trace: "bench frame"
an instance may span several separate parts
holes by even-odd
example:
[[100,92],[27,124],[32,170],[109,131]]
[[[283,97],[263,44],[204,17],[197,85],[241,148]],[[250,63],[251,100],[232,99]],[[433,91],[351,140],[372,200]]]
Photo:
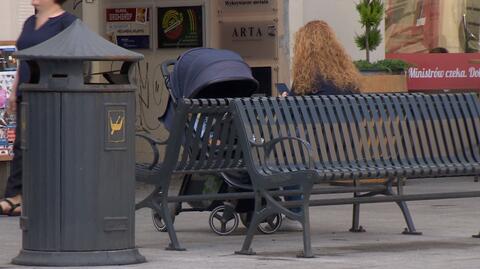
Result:
[[[136,175],[137,181],[155,185],[154,190],[145,198],[136,205],[136,210],[143,208],[150,208],[156,211],[165,223],[170,239],[168,250],[186,250],[180,246],[174,227],[172,218],[168,204],[172,202],[184,202],[215,199],[240,199],[237,197],[243,197],[243,193],[233,193],[202,195],[191,195],[169,196],[168,192],[173,174],[215,174],[236,171],[246,171],[241,152],[237,144],[233,121],[230,115],[229,101],[225,99],[183,99],[178,101],[174,120],[169,137],[164,141],[159,141],[147,134],[137,134],[138,137],[147,141],[152,149],[154,155],[152,163],[136,163]],[[160,156],[159,146],[166,146],[164,158]]]
[[[248,170],[252,179],[255,196],[255,213],[241,249],[237,254],[251,255],[255,254],[250,247],[255,233],[253,227],[268,215],[279,212],[301,223],[303,227],[303,257],[313,257],[310,238],[309,206],[353,204],[353,220],[351,232],[363,231],[359,225],[360,203],[397,202],[407,223],[406,234],[420,234],[416,230],[405,201],[480,197],[480,191],[417,194],[411,195],[404,194],[402,178],[406,175],[410,177],[421,177],[478,175],[480,162],[478,148],[480,136],[480,102],[475,94],[462,94],[438,95],[427,97],[421,94],[371,94],[351,96],[329,96],[245,99],[235,99],[231,105],[235,115],[235,119]],[[348,100],[355,101],[374,110],[365,110],[363,116],[371,120],[376,132],[368,133],[370,138],[382,132],[379,128],[389,122],[379,122],[388,119],[390,115],[379,115],[380,111],[385,114],[387,109],[381,107],[384,102],[390,102],[387,106],[396,106],[397,115],[400,119],[399,128],[418,128],[421,135],[425,135],[425,131],[439,131],[438,127],[446,122],[432,122],[436,120],[443,121],[448,120],[467,128],[459,128],[462,136],[474,134],[475,138],[469,137],[476,148],[471,150],[475,153],[469,156],[470,166],[461,169],[462,163],[446,163],[444,168],[439,162],[437,168],[430,162],[428,168],[418,160],[425,156],[435,158],[436,163],[441,158],[426,153],[407,161],[419,167],[388,167],[385,189],[364,193],[354,190],[354,198],[311,200],[311,195],[315,193],[314,184],[331,182],[336,179],[343,179],[340,173],[330,175],[323,171],[316,169],[313,164],[314,149],[310,142],[304,139],[305,133],[298,138],[299,126],[286,114],[306,112],[305,106],[333,105],[339,114],[330,113],[330,124],[338,124],[333,129],[337,128],[341,124],[346,124],[339,111],[343,105],[348,105]],[[304,198],[300,201],[282,201],[275,200],[269,190],[297,185]],[[278,151],[279,143],[284,151],[290,144],[292,157],[296,163],[280,163],[279,159],[270,160],[274,148],[277,147],[276,156],[287,156]],[[425,113],[427,105],[431,108],[433,104],[424,104],[425,100],[432,100],[439,110],[444,109],[449,110],[440,118],[428,118]],[[406,147],[420,147],[417,137],[407,138],[406,141],[413,140],[412,145],[407,145],[403,137],[392,139],[390,133],[385,147],[402,139]],[[279,137],[275,132],[274,121],[281,125],[290,126],[290,132],[298,136],[286,135]],[[446,133],[444,139],[458,143],[467,143],[460,140],[456,129],[450,132],[439,130]],[[359,186],[359,179],[367,178],[366,173],[353,173],[354,189]],[[468,155],[465,150],[456,156],[448,155],[449,159],[461,159]],[[301,213],[295,213],[288,209],[301,206]],[[279,114],[285,115],[285,121],[280,123]],[[317,124],[317,129],[330,127],[321,127],[322,118]],[[397,184],[397,191],[393,191],[394,180]],[[382,155],[381,162],[390,159]],[[402,105],[407,107],[404,111],[400,109]],[[426,107],[413,108],[422,104]],[[323,140],[316,143],[330,143]],[[381,194],[386,197],[372,197]],[[309,121],[305,117],[300,122]],[[346,136],[339,139],[351,139]],[[344,145],[350,141],[343,140]],[[368,137],[362,134],[362,139]],[[378,135],[380,140],[384,135]],[[402,116],[405,112],[409,116]]]

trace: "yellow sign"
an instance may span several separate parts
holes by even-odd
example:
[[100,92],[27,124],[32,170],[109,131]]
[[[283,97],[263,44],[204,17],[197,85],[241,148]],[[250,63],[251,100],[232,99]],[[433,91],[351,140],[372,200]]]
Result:
[[115,143],[121,143],[125,142],[125,111],[123,110],[109,110],[108,113],[108,142]]
[[110,123],[111,135],[114,135],[115,132],[118,132],[122,130],[123,129],[123,125],[124,121],[125,118],[121,116],[118,116],[117,120],[114,123],[112,118],[110,118]]

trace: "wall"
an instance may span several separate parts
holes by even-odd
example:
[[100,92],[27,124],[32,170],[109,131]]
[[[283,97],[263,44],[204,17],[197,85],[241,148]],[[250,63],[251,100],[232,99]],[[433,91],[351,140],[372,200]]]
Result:
[[2,16],[0,16],[0,25],[2,26],[2,30],[0,32],[0,41],[15,41],[18,37],[21,31],[24,21],[30,16],[34,13],[30,0],[1,0],[1,4]]
[[[158,119],[165,111],[168,99],[168,95],[160,69],[160,64],[164,61],[170,59],[175,59],[187,49],[157,49],[156,35],[152,35],[152,44],[151,49],[135,50],[145,55],[145,59],[138,64],[133,73],[133,78],[138,87],[136,95],[137,112],[136,117],[136,126],[137,132],[146,132],[151,134],[161,140],[167,138],[168,134]],[[98,32],[104,35],[106,27],[105,20],[105,8],[130,7],[150,7],[152,12],[155,13],[157,7],[166,6],[204,5],[204,23],[206,29],[210,29],[210,19],[205,19],[205,15],[210,13],[210,5],[208,0],[139,0],[135,1],[127,0],[102,0],[102,5],[99,10],[101,19],[98,23]],[[137,160],[147,160],[151,155],[149,146],[145,143],[137,141]],[[119,68],[119,66],[104,64],[101,70],[110,70]],[[156,16],[153,16],[151,31],[157,32]],[[208,30],[204,39],[207,47],[210,45],[209,32]],[[92,17],[87,19],[84,15],[85,20],[96,20]]]
[[83,16],[83,0],[67,0],[63,6],[64,9],[69,12],[73,14],[79,18],[82,18]]
[[[355,8],[355,4],[359,0],[290,0],[291,4],[291,9],[297,9],[296,5],[303,5],[303,22],[304,24],[312,20],[323,20],[330,24],[330,25],[336,32],[337,37],[354,60],[365,59],[365,52],[358,49],[355,44],[354,37],[356,33],[361,33],[361,27],[359,23],[359,16]],[[371,60],[373,61],[385,58],[385,45],[384,40],[375,51],[371,53]],[[381,27],[382,34],[384,37],[384,23],[383,21]],[[301,15],[296,11],[294,21],[299,19],[295,17]],[[293,33],[299,28],[293,29],[292,27],[291,32]]]
[[[278,58],[276,63],[248,60],[251,66],[273,65],[273,82],[281,82],[290,83],[290,72],[293,38],[295,31],[310,20],[319,19],[327,21],[335,30],[339,39],[354,59],[363,59],[365,54],[357,49],[353,40],[355,33],[361,30],[359,23],[354,1],[350,0],[278,0],[279,4],[278,18]],[[160,63],[167,59],[174,59],[186,49],[156,49],[156,43],[154,39],[151,50],[138,50],[146,56],[133,74],[139,88],[137,92],[137,130],[149,132],[160,138],[168,136],[157,119],[163,114],[168,100],[167,93],[159,67]],[[91,3],[79,0],[68,0],[64,8],[80,17],[93,30],[103,35],[105,31],[105,8],[114,7],[151,7],[153,12],[156,12],[156,7],[165,6],[204,5],[205,47],[218,47],[219,22],[217,0],[96,0]],[[94,63],[92,72],[119,68],[111,65]],[[26,3],[30,6],[30,0],[0,0],[5,2],[2,6],[11,6],[15,3]],[[372,55],[372,59],[380,59],[384,57],[384,43]],[[18,32],[1,31],[4,36],[0,36],[0,40],[6,36],[11,39],[15,39]],[[5,15],[0,21],[4,25],[14,25],[13,19]],[[156,22],[152,19],[152,32],[156,32]],[[13,18],[16,13],[12,11],[8,13]],[[140,146],[138,151],[144,151],[144,147]],[[15,27],[5,27],[4,29],[15,29]],[[246,20],[250,19],[246,13]]]
[[[290,74],[292,50],[294,33],[308,21],[316,19],[326,20],[336,31],[338,37],[353,59],[363,59],[365,54],[357,48],[354,42],[354,35],[362,30],[358,22],[359,19],[355,7],[355,0],[278,0],[279,4],[278,19],[278,58],[276,63],[249,60],[248,63],[252,66],[273,65],[273,82],[281,82],[290,83]],[[167,102],[167,92],[164,86],[159,67],[160,63],[165,60],[175,58],[185,50],[181,49],[157,49],[155,40],[151,49],[138,51],[145,55],[145,61],[141,62],[134,75],[139,87],[137,94],[137,131],[144,131],[149,132],[160,138],[166,138],[167,134],[158,120],[158,116],[163,115]],[[206,47],[218,47],[219,41],[219,20],[217,0],[102,0],[102,5],[99,16],[94,11],[91,15],[83,10],[85,20],[90,21],[103,20],[94,24],[101,34],[105,32],[104,9],[110,7],[138,7],[143,6],[152,7],[154,13],[156,7],[163,6],[204,5],[204,12],[206,35],[204,39]],[[377,50],[372,53],[372,60],[384,59],[384,43],[382,43]],[[148,151],[147,146],[137,145],[138,157],[146,156]],[[156,32],[156,22],[152,20],[152,31]],[[250,15],[244,14],[246,20],[252,19]],[[105,70],[112,66],[104,66]],[[384,27],[382,23],[382,34]]]
[[[158,121],[158,117],[164,113],[168,99],[168,93],[164,85],[163,77],[161,76],[160,65],[164,60],[176,58],[187,49],[157,49],[156,35],[153,35],[152,49],[136,51],[145,55],[145,60],[140,63],[133,74],[138,87],[137,96],[137,131],[144,131],[152,134],[160,139],[165,139],[169,135],[164,129],[162,124]],[[83,19],[90,25],[93,21],[94,27],[101,34],[105,34],[105,8],[126,7],[151,7],[154,14],[157,7],[166,6],[177,6],[200,5],[204,7],[203,13],[204,21],[204,42],[206,47],[219,47],[219,27],[218,0],[139,0],[135,1],[129,0],[101,0],[103,6],[97,7],[102,15],[95,15],[94,8],[87,13],[85,7],[87,3],[83,3]],[[289,0],[279,0],[279,10],[278,14],[279,56],[275,63],[250,59],[247,63],[252,66],[272,66],[273,84],[278,81],[289,83],[289,48],[288,44],[289,40],[287,32],[288,24],[283,12],[285,3]],[[139,142],[137,146],[137,159],[146,159],[150,151],[148,146]],[[152,19],[152,33],[157,32],[156,15]],[[112,69],[112,65],[103,65],[102,70]],[[257,19],[247,14],[242,14],[247,19]],[[113,69],[118,67],[113,65]]]

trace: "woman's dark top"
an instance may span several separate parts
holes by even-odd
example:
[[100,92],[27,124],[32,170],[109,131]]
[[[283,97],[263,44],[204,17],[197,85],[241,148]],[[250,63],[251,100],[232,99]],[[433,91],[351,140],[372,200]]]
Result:
[[[53,17],[49,18],[47,22],[38,29],[35,29],[36,21],[36,16],[34,15],[30,16],[25,22],[21,33],[17,41],[16,45],[18,50],[26,49],[41,43],[51,38],[61,32],[66,28],[72,24],[77,18],[69,12],[65,12],[60,15]],[[19,84],[28,82],[30,78],[30,71],[28,65],[20,62],[19,69]],[[17,90],[17,96],[21,95],[20,91]]]
[[[344,95],[353,94],[358,91],[352,88],[340,88],[337,86],[332,82],[330,81],[320,80],[315,83],[315,84],[314,88],[311,93],[305,95]],[[292,88],[291,93],[291,95],[295,95],[294,92],[294,87],[295,83],[294,82]]]
[[350,88],[343,88],[341,89],[335,85],[335,84],[330,81],[321,81],[316,83],[315,89],[312,91],[311,95],[337,95],[352,94],[355,92]]

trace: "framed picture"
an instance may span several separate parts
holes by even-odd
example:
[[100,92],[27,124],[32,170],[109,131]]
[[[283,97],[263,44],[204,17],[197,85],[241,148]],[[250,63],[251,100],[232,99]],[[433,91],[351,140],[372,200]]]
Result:
[[151,21],[150,8],[142,7],[136,8],[110,8],[106,9],[106,14],[107,26],[106,33],[109,40],[118,45],[127,49],[149,49],[151,42],[150,38],[151,36]]
[[16,74],[17,62],[13,55],[16,51],[15,42],[0,42],[0,158],[10,157],[13,153],[13,143],[15,139],[15,117],[11,115],[7,117],[5,114],[9,96],[12,94],[13,86]]
[[14,59],[13,54],[16,50],[16,47],[13,45],[0,45],[0,72],[13,71],[15,71],[17,67],[17,62],[15,58]]
[[184,6],[180,7],[158,7],[158,48],[182,48],[203,47],[203,11],[202,6]]

